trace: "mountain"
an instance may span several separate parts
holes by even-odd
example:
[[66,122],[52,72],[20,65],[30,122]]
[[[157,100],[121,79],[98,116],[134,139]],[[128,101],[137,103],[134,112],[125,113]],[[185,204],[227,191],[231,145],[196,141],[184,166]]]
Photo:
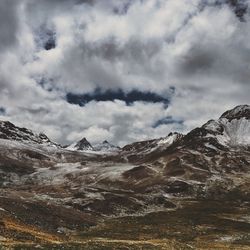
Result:
[[118,151],[120,148],[110,143],[106,140],[101,143],[96,144],[92,146],[89,141],[85,138],[81,139],[81,140],[70,145],[65,147],[66,149],[74,151],[83,151],[95,153],[109,153]]
[[70,150],[85,151],[93,150],[93,147],[92,146],[85,137],[83,138],[79,141],[70,145],[71,146],[65,147]]
[[167,136],[162,138],[135,142],[127,145],[122,148],[122,152],[125,156],[127,158],[131,161],[137,161],[137,162],[141,160],[144,161],[149,158],[150,158],[156,154],[162,152],[173,144],[180,140],[184,135],[176,132],[172,133],[172,132]]
[[120,148],[119,147],[114,145],[110,143],[106,140],[101,143],[94,145],[94,149],[95,151],[106,152],[114,152],[120,150]]
[[[71,150],[53,146],[47,137],[37,135],[31,131],[5,122],[1,122],[0,157],[0,245],[1,247],[1,237],[16,242],[27,239],[36,244],[42,241],[49,243],[73,241],[77,245],[82,240],[84,244],[97,244],[99,248],[92,248],[88,245],[85,249],[102,249],[106,247],[127,246],[126,244],[149,244],[149,249],[167,249],[166,246],[173,243],[164,240],[174,240],[174,249],[227,249],[232,242],[234,250],[250,245],[250,223],[249,219],[250,209],[249,203],[250,197],[250,143],[249,139],[250,125],[250,105],[241,105],[223,113],[219,119],[210,121],[186,134],[172,133],[162,138],[132,143],[119,149],[105,141],[99,145],[92,146],[85,138],[71,146]],[[159,239],[158,245],[146,239]],[[102,154],[94,154],[95,150],[102,150]],[[86,243],[89,238],[92,243]]]
[[42,133],[38,134],[33,133],[32,131],[26,128],[24,128],[18,127],[11,123],[7,121],[0,121],[0,138],[3,139],[18,141],[28,143],[33,143],[42,144],[50,146],[57,146],[59,145],[51,141],[50,140],[46,135]]
[[250,129],[249,125],[250,115],[250,109],[248,105],[240,106],[235,108],[224,113],[217,121],[211,120],[201,127],[207,131],[207,135],[212,139],[214,138],[220,144],[227,147],[248,146],[250,145]]

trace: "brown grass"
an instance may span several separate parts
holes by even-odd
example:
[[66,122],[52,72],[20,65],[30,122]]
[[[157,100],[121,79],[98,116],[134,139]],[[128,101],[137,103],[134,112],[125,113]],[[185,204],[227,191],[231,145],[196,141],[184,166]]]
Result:
[[62,239],[57,236],[44,232],[43,232],[39,229],[38,229],[33,226],[22,224],[18,222],[11,219],[3,219],[3,223],[4,223],[6,229],[18,231],[17,232],[27,233],[31,235],[37,239],[41,240],[41,241],[50,243],[54,244],[58,244],[63,242]]

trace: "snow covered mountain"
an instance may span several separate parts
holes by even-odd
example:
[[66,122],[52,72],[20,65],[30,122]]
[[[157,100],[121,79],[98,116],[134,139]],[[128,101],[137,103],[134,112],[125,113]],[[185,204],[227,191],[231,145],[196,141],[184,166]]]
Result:
[[84,151],[89,151],[93,150],[93,146],[88,141],[85,137],[83,138],[79,141],[72,144],[67,147],[65,148],[69,150]]
[[74,151],[90,152],[95,153],[109,153],[118,151],[120,148],[110,143],[106,140],[101,143],[96,144],[92,146],[90,142],[85,138],[84,138],[79,141],[72,144],[66,147],[66,149]]

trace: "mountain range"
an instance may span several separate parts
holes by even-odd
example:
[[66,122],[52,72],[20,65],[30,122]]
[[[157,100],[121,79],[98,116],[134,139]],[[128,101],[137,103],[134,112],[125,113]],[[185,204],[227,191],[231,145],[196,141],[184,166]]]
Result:
[[[0,245],[6,246],[13,243],[22,245],[33,244],[42,246],[48,244],[80,244],[82,249],[105,249],[113,244],[129,244],[129,240],[141,244],[149,244],[148,249],[167,249],[164,244],[175,244],[173,249],[218,249],[213,241],[220,246],[234,245],[236,249],[250,246],[250,222],[249,217],[250,205],[250,105],[241,105],[223,113],[219,119],[210,121],[184,135],[174,132],[163,138],[135,142],[120,148],[113,145],[106,141],[93,146],[84,138],[68,146],[64,147],[52,141],[44,134],[37,134],[28,129],[18,127],[7,121],[0,121]],[[158,239],[160,243],[156,244],[149,239]],[[212,248],[202,248],[204,242]],[[97,244],[97,248],[86,244]],[[68,245],[68,250],[73,245]]]

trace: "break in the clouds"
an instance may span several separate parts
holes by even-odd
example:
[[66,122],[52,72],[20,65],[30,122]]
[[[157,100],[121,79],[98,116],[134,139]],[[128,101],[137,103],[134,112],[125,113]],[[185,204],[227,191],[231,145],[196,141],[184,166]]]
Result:
[[249,0],[93,0],[0,0],[0,118],[11,121],[19,125],[47,133],[53,139],[61,143],[68,143],[86,136],[91,142],[107,140],[122,145],[132,141],[164,136],[173,131],[185,132],[205,122],[209,119],[218,117],[222,112],[236,105],[249,102],[250,84],[250,31]]
[[162,95],[150,92],[142,92],[138,90],[133,90],[127,93],[126,93],[120,89],[118,90],[110,90],[104,91],[104,92],[97,88],[94,92],[81,95],[77,94],[68,93],[66,96],[67,101],[72,104],[76,104],[81,106],[85,106],[85,104],[89,102],[94,100],[99,102],[102,101],[109,101],[120,100],[124,101],[127,105],[131,105],[135,102],[142,101],[140,102],[158,103],[162,103],[166,105],[166,108],[169,103],[171,98],[171,94],[175,93],[174,92],[174,87],[170,88],[169,94]]

